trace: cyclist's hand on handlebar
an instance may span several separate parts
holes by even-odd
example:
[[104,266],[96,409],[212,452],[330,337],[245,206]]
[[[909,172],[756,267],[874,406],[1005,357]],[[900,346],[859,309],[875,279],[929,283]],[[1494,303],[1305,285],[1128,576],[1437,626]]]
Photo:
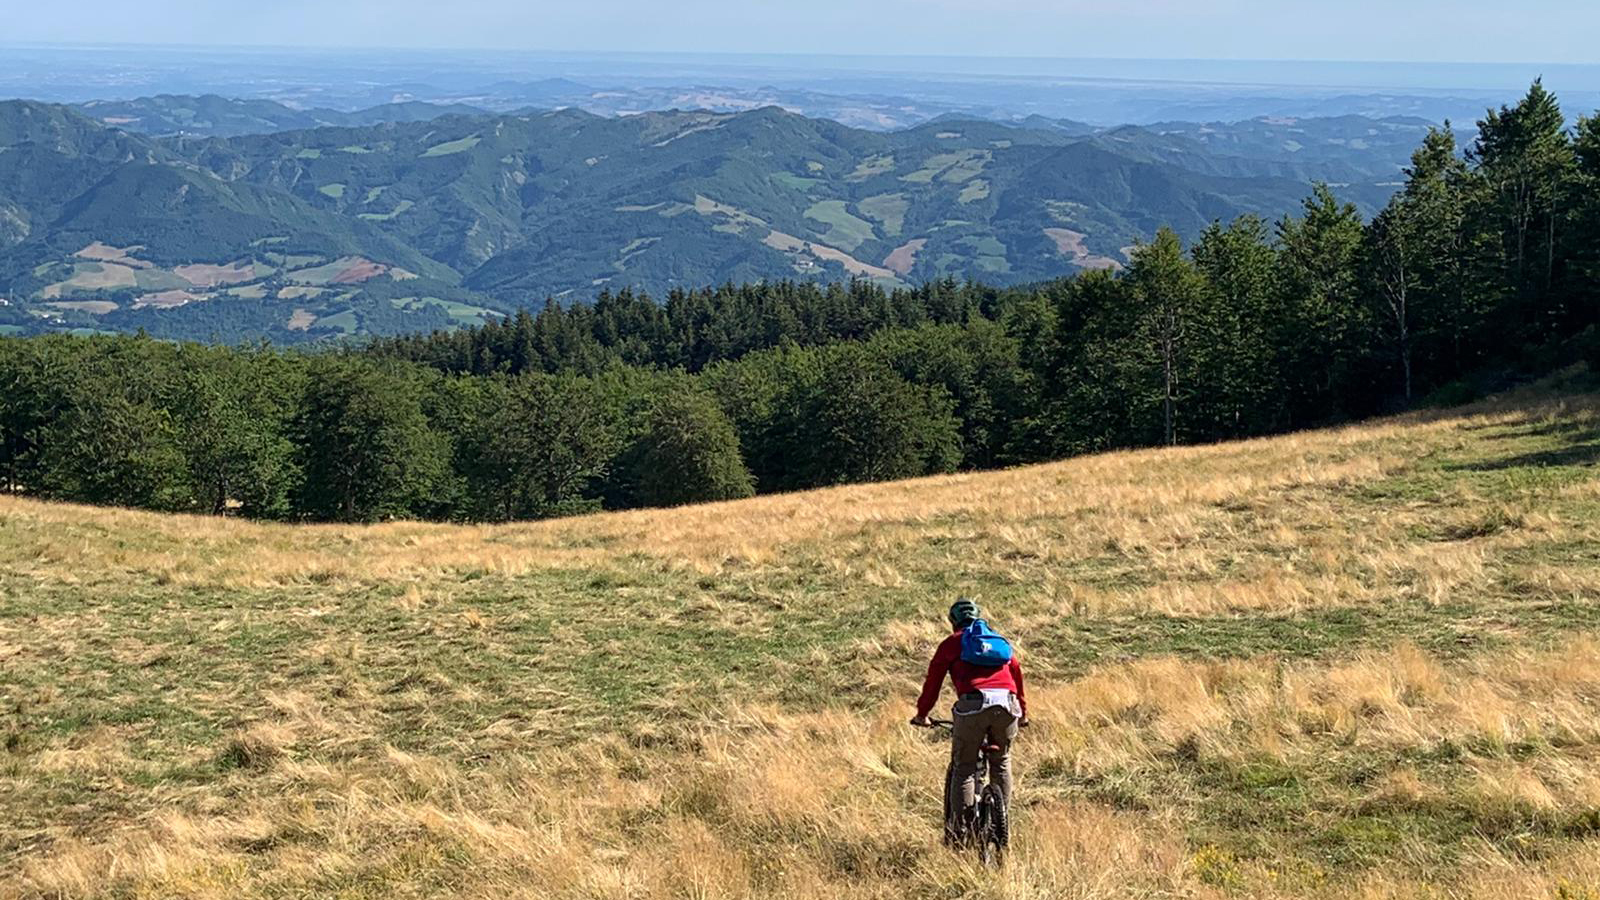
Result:
[[925,715],[917,715],[910,720],[910,725],[917,727],[931,727],[931,723]]

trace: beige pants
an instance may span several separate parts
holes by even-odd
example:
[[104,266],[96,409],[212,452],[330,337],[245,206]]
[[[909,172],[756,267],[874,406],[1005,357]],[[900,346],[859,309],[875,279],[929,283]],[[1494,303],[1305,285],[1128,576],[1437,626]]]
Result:
[[947,810],[967,810],[976,805],[975,777],[977,773],[979,752],[986,742],[1000,748],[987,756],[989,781],[999,788],[1008,805],[1011,790],[1010,747],[1019,730],[1014,698],[1011,707],[996,705],[983,708],[981,699],[959,699],[953,708],[952,753],[947,786]]

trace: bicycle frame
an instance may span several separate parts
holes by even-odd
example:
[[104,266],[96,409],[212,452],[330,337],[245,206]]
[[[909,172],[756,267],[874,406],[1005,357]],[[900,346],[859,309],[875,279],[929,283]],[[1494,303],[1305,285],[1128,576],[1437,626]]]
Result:
[[[1001,837],[995,843],[987,833],[996,815],[1005,819],[1004,800],[996,794],[992,799],[988,790],[989,767],[988,762],[989,754],[999,748],[986,741],[979,745],[974,785],[975,802],[966,821],[953,829],[952,812],[950,808],[953,762],[947,766],[943,791],[944,822],[945,838],[948,845],[977,839],[981,859],[985,865],[997,865],[1005,848],[1006,837]],[[931,719],[928,726],[952,730],[954,723],[950,720]],[[997,812],[988,808],[991,803],[999,803],[1002,808]]]

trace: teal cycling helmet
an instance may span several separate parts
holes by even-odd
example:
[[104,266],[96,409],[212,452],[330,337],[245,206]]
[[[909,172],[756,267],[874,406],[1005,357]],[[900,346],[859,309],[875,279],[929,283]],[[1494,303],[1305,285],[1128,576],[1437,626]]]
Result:
[[959,629],[964,627],[979,617],[979,608],[976,602],[969,598],[964,597],[959,599],[949,608],[948,617],[952,627]]

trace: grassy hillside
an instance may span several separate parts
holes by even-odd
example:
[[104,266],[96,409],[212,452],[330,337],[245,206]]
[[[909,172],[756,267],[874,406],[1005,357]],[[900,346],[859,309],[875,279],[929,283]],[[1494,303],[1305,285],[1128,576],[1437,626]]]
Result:
[[[1594,897],[1600,874],[1600,471],[1600,398],[1544,396],[1236,445],[1112,454],[1017,470],[506,527],[288,527],[0,500],[0,891],[8,896],[717,898]],[[944,607],[955,593],[974,593],[1024,649],[1036,725],[1018,745],[1019,847],[1004,873],[979,872],[936,842],[943,744],[903,724]]]

